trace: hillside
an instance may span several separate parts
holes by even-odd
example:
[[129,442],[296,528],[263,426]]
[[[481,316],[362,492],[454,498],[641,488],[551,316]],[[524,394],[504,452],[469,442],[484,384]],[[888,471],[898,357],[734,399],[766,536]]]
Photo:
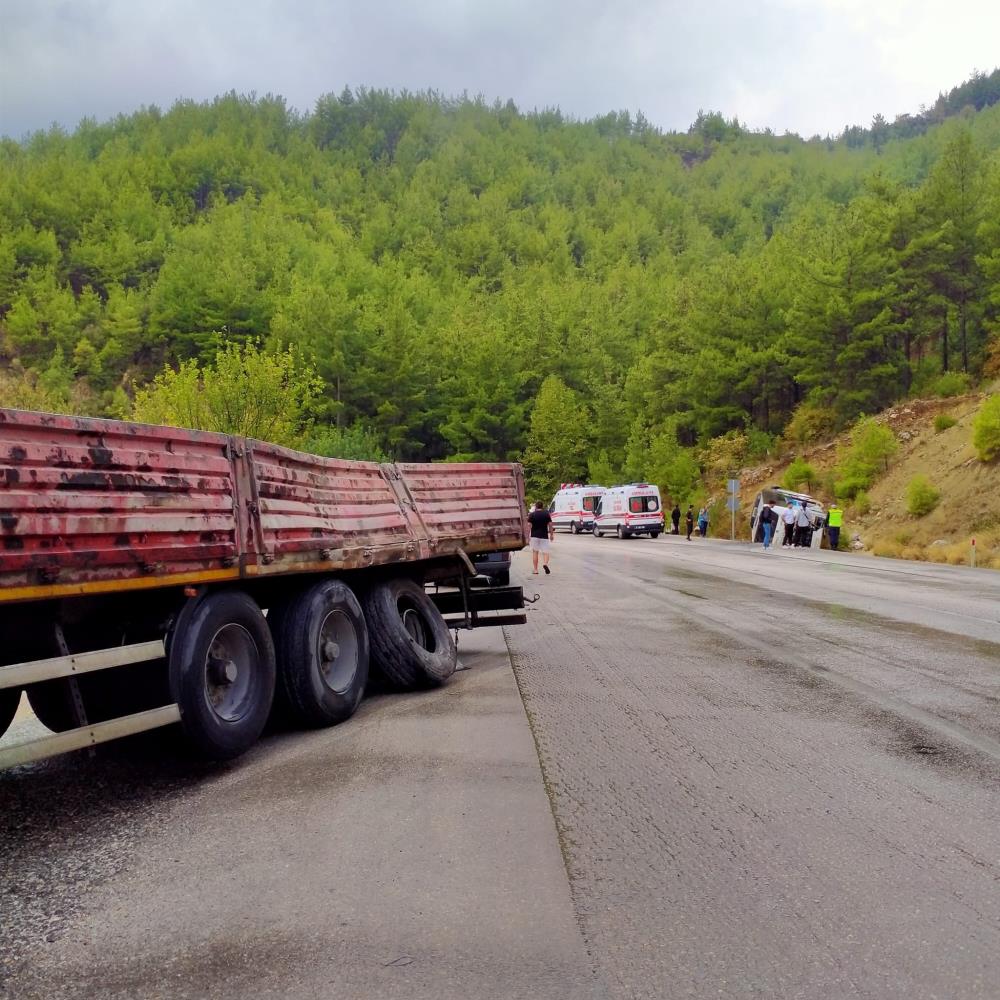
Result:
[[[1000,495],[996,465],[979,461],[971,442],[972,421],[988,394],[973,393],[953,398],[917,399],[889,408],[875,419],[892,430],[900,448],[867,492],[867,498],[862,504],[843,502],[845,517],[842,547],[882,556],[969,565],[974,538],[977,565],[1000,570]],[[782,483],[792,461],[797,458],[808,463],[816,473],[816,485],[809,490],[826,504],[836,498],[833,489],[837,466],[849,446],[848,434],[804,448],[789,448],[779,461],[742,470],[743,495],[748,503],[761,486]],[[930,513],[919,517],[907,513],[906,487],[917,476],[925,476],[941,494],[939,503]],[[942,430],[935,429],[935,418],[943,414],[954,418],[955,424]],[[724,498],[716,486],[714,498],[716,509],[720,509]]]
[[586,122],[479,101],[360,89],[322,97],[308,116],[292,113],[281,98],[227,95],[207,104],[184,103],[16,141],[0,140],[0,397],[8,404],[121,416],[134,414],[137,387],[183,364],[188,388],[232,352],[259,346],[306,387],[287,439],[342,452],[346,441],[402,459],[525,459],[531,491],[545,497],[558,481],[653,478],[673,497],[694,497],[707,468],[737,434],[749,455],[766,455],[790,431],[837,432],[859,416],[932,391],[941,374],[975,381],[1000,359],[1000,115],[993,73],[956,88],[919,118],[824,139],[751,132],[715,113],[702,114],[686,133],[662,133],[639,115],[614,113]]

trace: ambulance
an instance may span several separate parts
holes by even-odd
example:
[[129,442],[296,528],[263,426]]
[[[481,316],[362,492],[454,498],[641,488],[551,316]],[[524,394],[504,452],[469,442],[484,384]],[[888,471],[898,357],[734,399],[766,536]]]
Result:
[[600,499],[596,510],[593,533],[597,538],[606,533],[614,533],[621,539],[644,533],[655,539],[664,529],[664,516],[658,486],[642,483],[634,483],[609,488]]
[[566,528],[570,533],[589,532],[593,529],[595,507],[598,501],[607,491],[604,486],[563,483],[548,508],[555,528]]

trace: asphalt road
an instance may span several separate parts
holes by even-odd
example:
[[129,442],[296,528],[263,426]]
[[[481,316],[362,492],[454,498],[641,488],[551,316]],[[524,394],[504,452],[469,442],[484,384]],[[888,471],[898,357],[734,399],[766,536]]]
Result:
[[510,630],[509,645],[550,790],[581,928],[602,982],[612,997],[1000,998],[1000,578],[997,574],[820,552],[770,551],[713,540],[596,538],[558,536],[549,577],[526,577],[542,595],[528,629]]
[[514,578],[541,595],[526,626],[461,638],[464,671],[440,692],[368,699],[348,724],[323,732],[273,734],[245,758],[224,768],[201,768],[143,749],[70,757],[0,775],[0,997],[109,997],[566,998],[1000,998],[1000,574],[809,552],[764,552],[716,540],[557,537],[550,576],[531,577],[527,552],[515,558]]
[[204,999],[416,998],[420,1000],[559,1000],[604,997],[582,944],[537,757],[499,629],[463,636],[459,648],[465,669],[440,691],[367,699],[350,722],[327,731],[274,734],[229,767],[198,767],[146,750],[71,756],[0,774],[0,996],[14,1000],[66,998]]

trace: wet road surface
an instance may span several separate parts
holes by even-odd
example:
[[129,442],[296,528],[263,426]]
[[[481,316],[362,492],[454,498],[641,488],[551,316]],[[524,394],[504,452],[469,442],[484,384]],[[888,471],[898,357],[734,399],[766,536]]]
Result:
[[330,730],[272,735],[242,759],[225,767],[198,767],[148,751],[70,756],[0,775],[0,996],[7,998],[234,998],[423,998],[427,1000],[604,998],[584,949],[532,740],[501,633],[494,629],[462,637],[459,650],[466,669],[441,691],[367,699],[353,720]]
[[0,776],[0,997],[102,997],[589,998],[1000,998],[1000,575],[811,552],[762,552],[722,542],[558,536],[551,577],[532,577],[526,552],[515,557],[514,580],[543,595],[524,627],[461,638],[466,670],[441,692],[369,699],[349,724],[322,732],[273,734],[243,759],[225,767],[200,767],[142,748],[60,759]]
[[724,542],[672,538],[619,540],[558,536],[550,576],[532,577],[526,555],[515,560],[515,574],[543,595],[526,629],[509,629],[509,648],[541,757],[583,935],[610,997],[956,998],[1000,996],[1000,580],[997,574],[810,552],[763,552]]

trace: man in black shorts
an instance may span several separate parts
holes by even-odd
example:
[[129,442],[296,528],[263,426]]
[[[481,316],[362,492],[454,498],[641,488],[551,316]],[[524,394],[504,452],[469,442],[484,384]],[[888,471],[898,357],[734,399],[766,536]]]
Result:
[[533,574],[538,575],[539,552],[542,556],[544,573],[549,574],[550,547],[554,536],[554,525],[549,511],[544,508],[542,501],[537,501],[534,509],[529,513],[528,517],[531,527],[529,542],[532,555]]

